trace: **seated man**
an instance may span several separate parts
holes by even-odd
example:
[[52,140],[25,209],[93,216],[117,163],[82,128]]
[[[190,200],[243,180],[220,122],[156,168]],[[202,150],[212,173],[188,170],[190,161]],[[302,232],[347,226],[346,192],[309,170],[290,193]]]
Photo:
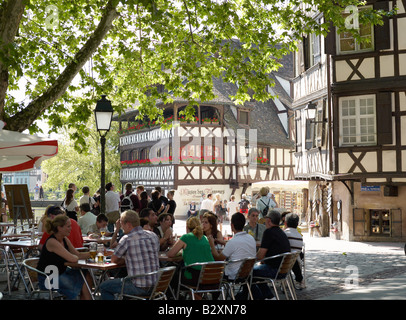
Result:
[[188,218],[191,217],[197,216],[198,212],[197,207],[194,201],[189,205],[189,211],[188,209],[187,216]]
[[[93,238],[97,238],[101,237],[101,234],[100,229],[105,228],[107,227],[108,223],[108,219],[106,215],[104,214],[99,214],[96,218],[96,220],[94,224],[90,225],[88,229],[88,233],[89,237]],[[110,232],[106,232],[105,235],[106,236],[110,236],[114,233]]]
[[90,204],[85,202],[80,205],[80,216],[78,220],[78,223],[82,231],[82,234],[86,234],[87,235],[89,231],[89,228],[96,223],[96,216],[91,212],[90,211]]
[[[261,260],[267,257],[270,257],[291,251],[290,244],[288,239],[284,231],[279,226],[281,215],[277,210],[271,210],[265,218],[265,222],[267,228],[264,232],[260,247],[257,253],[257,259]],[[281,261],[281,257],[276,259],[271,259],[268,261],[260,263],[255,265],[253,271],[253,276],[273,278],[276,276]],[[268,285],[263,283],[257,285],[253,284],[252,293],[255,300],[268,299],[274,298],[272,293]]]
[[[139,215],[135,211],[129,210],[122,213],[120,217],[120,224],[125,234],[119,242],[111,259],[112,263],[122,264],[126,263],[127,271],[129,276],[156,271],[159,269],[159,260],[158,256],[159,248],[159,243],[158,238],[153,232],[147,231],[141,228]],[[135,278],[132,282],[128,282],[124,290],[125,294],[142,295],[147,295],[154,285],[157,280],[157,274],[149,276]],[[115,294],[121,293],[122,281],[121,277],[116,279],[108,280],[100,285],[101,298],[104,300],[113,300]]]
[[[233,238],[227,242],[224,248],[221,253],[216,250],[213,237],[209,235],[209,240],[211,248],[212,254],[215,260],[219,261],[228,259],[229,261],[238,260],[246,258],[255,258],[256,254],[256,243],[253,237],[247,234],[243,229],[245,222],[245,216],[241,213],[237,212],[231,216],[231,229],[234,234]],[[226,265],[225,272],[225,276],[227,279],[234,280],[240,267],[241,263],[232,263]]]
[[261,241],[263,236],[264,231],[266,230],[266,226],[264,224],[260,224],[258,223],[260,212],[257,208],[250,208],[248,212],[248,223],[244,226],[243,231],[247,232],[249,234],[254,237],[255,241]]
[[[299,216],[294,213],[290,213],[286,215],[285,222],[285,228],[284,232],[285,232],[289,240],[292,252],[295,251],[300,251],[300,258],[297,259],[303,258],[303,254],[302,250],[303,246],[303,238],[297,229],[299,222]],[[296,261],[292,269],[295,276],[295,279],[298,284],[299,288],[304,288],[305,286],[303,282],[303,277],[301,267],[298,260]]]
[[[82,232],[80,227],[78,223],[73,219],[71,219],[71,231],[68,237],[68,238],[74,247],[75,248],[82,248],[83,246],[83,241]],[[58,215],[61,214],[66,214],[66,213],[61,207],[57,206],[52,206],[48,208],[47,213],[47,217],[52,220]],[[38,246],[39,250],[42,250],[42,248],[46,241],[49,237],[50,235],[46,232],[44,232]]]

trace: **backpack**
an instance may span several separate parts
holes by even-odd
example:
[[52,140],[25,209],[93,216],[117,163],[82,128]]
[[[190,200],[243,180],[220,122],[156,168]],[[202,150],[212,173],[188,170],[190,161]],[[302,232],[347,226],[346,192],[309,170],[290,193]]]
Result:
[[133,210],[134,206],[133,205],[133,201],[132,203],[131,196],[133,194],[131,194],[124,196],[124,197],[121,201],[121,208],[120,206],[121,212],[123,212],[127,210]]
[[261,198],[261,201],[265,206],[263,210],[262,211],[262,216],[264,217],[268,214],[269,208],[270,199],[268,200],[268,204],[266,205],[262,200]]

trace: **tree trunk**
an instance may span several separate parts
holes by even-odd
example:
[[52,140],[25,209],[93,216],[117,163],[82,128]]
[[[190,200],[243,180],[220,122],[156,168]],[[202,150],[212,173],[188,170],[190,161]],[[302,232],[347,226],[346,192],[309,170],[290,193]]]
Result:
[[[7,90],[8,80],[6,84],[4,83],[5,79],[0,79],[0,109],[3,104],[3,114],[0,114],[0,119],[3,118],[7,123],[7,130],[22,132],[34,123],[35,120],[43,113],[57,100],[63,95],[74,78],[97,49],[104,38],[113,26],[113,22],[119,15],[116,9],[118,1],[114,0],[110,0],[106,6],[103,16],[98,26],[80,50],[76,54],[72,60],[51,86],[45,92],[39,96],[20,112],[9,118],[5,118],[4,109],[4,97]],[[14,0],[9,1],[13,2]]]
[[9,82],[8,80],[9,76],[9,60],[10,56],[9,47],[13,42],[17,33],[19,26],[27,1],[25,0],[4,0],[0,7],[0,51],[2,58],[0,61],[0,119],[4,119],[5,114],[4,110],[6,93],[8,88]]

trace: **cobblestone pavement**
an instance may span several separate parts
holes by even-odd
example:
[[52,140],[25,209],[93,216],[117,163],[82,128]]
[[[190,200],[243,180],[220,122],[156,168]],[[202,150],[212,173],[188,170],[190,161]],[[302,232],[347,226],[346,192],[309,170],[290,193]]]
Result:
[[[303,300],[310,300],[322,298],[340,292],[351,289],[357,284],[361,287],[369,285],[379,280],[390,278],[406,273],[406,259],[404,249],[404,243],[382,242],[352,242],[327,238],[311,237],[306,232],[304,235],[305,244],[306,284],[306,289],[297,292],[298,299]],[[356,282],[350,282],[350,278],[354,278]]]
[[[406,274],[406,258],[404,250],[404,243],[384,242],[352,242],[341,240],[335,240],[330,238],[310,237],[308,233],[304,233],[305,248],[306,280],[306,289],[296,291],[299,300],[313,300],[325,298],[336,293],[348,290],[348,284],[352,288],[348,279],[351,277],[355,279],[360,287],[368,286],[382,279],[387,279]],[[13,293],[10,298],[6,293],[3,299],[22,299],[26,298],[23,289]],[[175,232],[182,234],[185,230],[185,221],[177,218],[176,222]],[[6,285],[4,273],[0,268],[0,289],[4,294],[6,291]],[[230,230],[229,222],[226,222],[223,227],[226,231]]]

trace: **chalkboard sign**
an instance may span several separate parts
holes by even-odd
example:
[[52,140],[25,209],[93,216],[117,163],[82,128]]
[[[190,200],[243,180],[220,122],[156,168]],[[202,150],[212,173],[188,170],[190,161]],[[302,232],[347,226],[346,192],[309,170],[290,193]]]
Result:
[[33,214],[31,206],[31,202],[29,197],[28,186],[25,184],[14,184],[16,185],[9,184],[11,185],[4,185],[7,199],[7,203],[9,210],[10,216],[14,221],[16,223],[18,219],[24,220],[27,219],[33,219]]

